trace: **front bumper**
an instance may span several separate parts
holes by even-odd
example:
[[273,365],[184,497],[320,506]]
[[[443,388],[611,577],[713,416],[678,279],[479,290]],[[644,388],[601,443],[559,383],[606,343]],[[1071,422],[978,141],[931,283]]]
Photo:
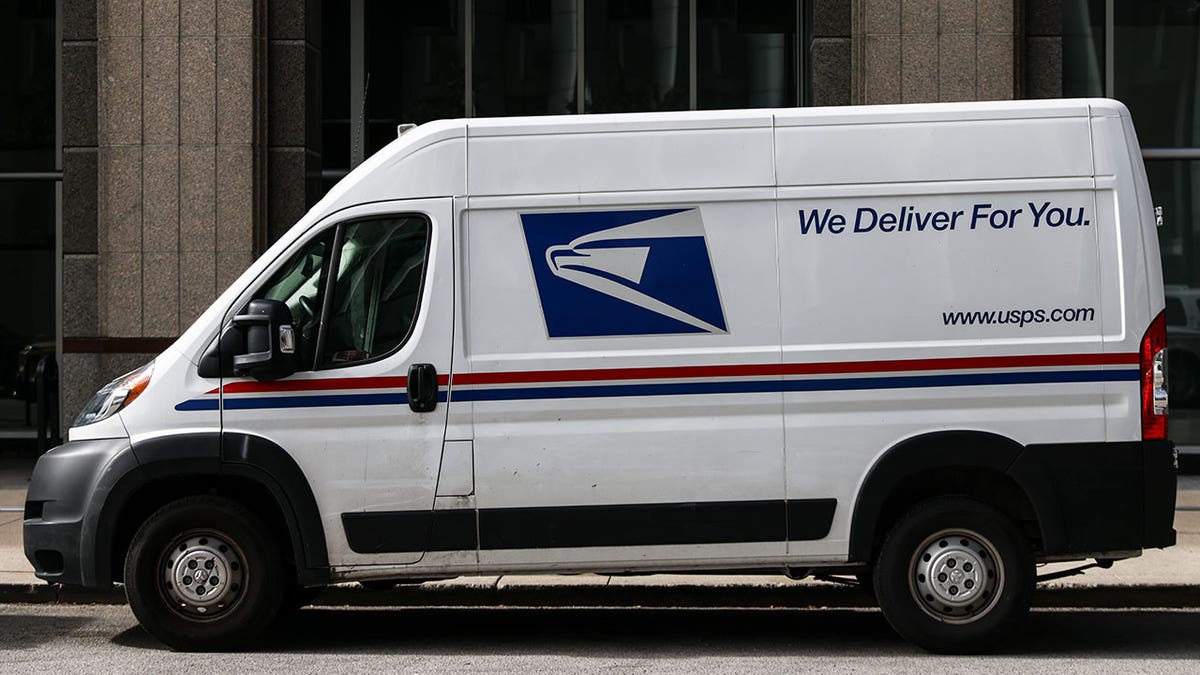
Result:
[[108,496],[119,479],[138,467],[127,438],[70,442],[52,449],[37,461],[27,492],[23,532],[25,554],[39,578],[52,582],[79,585],[96,588],[107,586],[111,581],[111,564],[106,552],[98,549],[104,523],[102,509]]

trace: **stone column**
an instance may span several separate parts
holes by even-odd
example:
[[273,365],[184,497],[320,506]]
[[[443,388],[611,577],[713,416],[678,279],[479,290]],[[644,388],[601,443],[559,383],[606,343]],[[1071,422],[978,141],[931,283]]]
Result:
[[849,105],[851,101],[851,58],[853,43],[851,36],[851,3],[847,0],[812,0],[810,62],[808,70],[811,75],[810,92],[811,104],[815,106]]
[[1063,17],[1061,0],[1026,0],[1024,21],[1025,30],[1024,67],[1024,96],[1030,98],[1057,98],[1063,96]]
[[[94,42],[85,42],[86,3],[69,3],[70,31],[64,33],[64,99],[65,166],[64,195],[64,301],[63,414],[68,423],[92,391],[112,377],[147,360],[171,342],[249,263],[266,240],[265,161],[265,106],[266,0],[99,0],[94,3]],[[94,45],[94,117],[88,120],[88,87],[70,71],[72,61],[88,66],[88,44]],[[88,123],[94,123],[95,151],[89,147]],[[85,211],[94,207],[94,221]]]
[[1018,13],[1017,0],[852,0],[852,102],[865,104],[1010,99],[1016,97],[1016,62],[1014,45]]
[[[61,331],[64,336],[90,336],[98,334],[98,310],[96,290],[98,253],[97,240],[97,75],[97,28],[95,0],[63,0],[62,83],[63,179],[62,192],[63,302]],[[65,353],[60,364],[61,400],[65,429],[91,392],[80,392],[98,380],[98,355]]]
[[321,178],[321,2],[317,0],[270,0],[268,17],[267,170],[267,243],[275,241],[294,224],[323,194]]

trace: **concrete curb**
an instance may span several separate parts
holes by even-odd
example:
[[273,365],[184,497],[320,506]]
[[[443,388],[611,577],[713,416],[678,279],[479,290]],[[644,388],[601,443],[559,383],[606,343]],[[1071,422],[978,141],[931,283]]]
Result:
[[[557,584],[475,585],[404,585],[388,591],[371,591],[350,583],[325,588],[311,604],[317,606],[400,607],[548,607],[665,608],[874,608],[875,601],[857,588],[829,584],[775,585],[650,584],[646,585]],[[1180,609],[1200,608],[1200,586],[1159,585],[1151,586],[1056,586],[1039,588],[1034,597],[1035,608],[1159,608]],[[125,604],[125,595],[120,585],[106,592],[46,584],[0,584],[0,603],[55,604]]]
[[0,604],[13,603],[48,604],[52,603],[73,604],[122,604],[126,603],[123,588],[119,587],[109,591],[99,591],[46,583],[2,583],[0,587]]

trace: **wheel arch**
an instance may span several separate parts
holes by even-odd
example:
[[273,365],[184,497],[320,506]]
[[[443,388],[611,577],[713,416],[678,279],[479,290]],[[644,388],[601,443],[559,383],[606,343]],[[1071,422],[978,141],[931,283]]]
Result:
[[97,580],[103,584],[120,577],[121,563],[136,530],[152,512],[176,498],[199,494],[218,494],[238,500],[255,511],[278,537],[280,547],[287,555],[301,584],[320,584],[328,581],[328,560],[323,529],[312,490],[298,465],[282,448],[262,437],[239,434],[204,432],[157,437],[134,444],[133,449],[139,467],[122,475],[107,492],[92,534]]
[[849,559],[855,562],[871,562],[883,537],[904,512],[920,501],[937,496],[956,495],[975,497],[1000,509],[1014,519],[1036,546],[1042,539],[1042,523],[1028,490],[1007,471],[1024,451],[1024,446],[1009,438],[992,433],[979,431],[941,431],[919,435],[901,441],[883,453],[870,469],[859,490],[852,515],[849,542]]

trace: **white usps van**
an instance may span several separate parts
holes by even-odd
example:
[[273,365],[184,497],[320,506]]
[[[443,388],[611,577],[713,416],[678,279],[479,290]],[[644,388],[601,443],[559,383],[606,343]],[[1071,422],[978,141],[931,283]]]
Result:
[[146,629],[177,649],[220,648],[248,639],[304,590],[333,582],[532,572],[766,571],[855,576],[874,593],[895,630],[927,649],[984,650],[1020,622],[1029,608],[1039,562],[1095,559],[1102,564],[1173,544],[1174,454],[1166,435],[1164,298],[1150,193],[1128,111],[1107,99],[821,109],[728,111],[441,121],[412,129],[351,173],[243,274],[165,353],[95,394],[63,445],[39,459],[29,490],[24,523],[26,553],[42,579],[98,588],[123,580],[133,610]]

